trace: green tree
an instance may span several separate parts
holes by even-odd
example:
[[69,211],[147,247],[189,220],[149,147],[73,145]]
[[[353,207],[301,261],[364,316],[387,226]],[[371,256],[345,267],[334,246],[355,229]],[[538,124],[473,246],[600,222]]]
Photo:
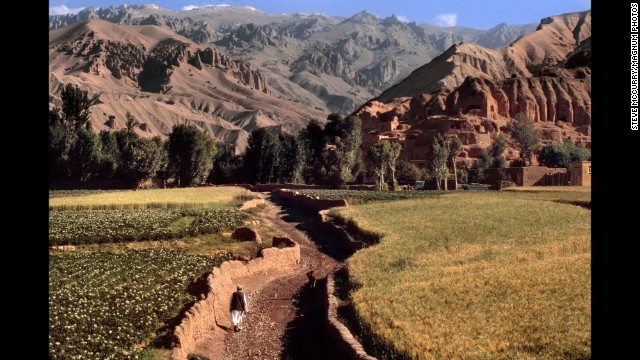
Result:
[[75,128],[85,127],[89,120],[90,113],[90,109],[92,102],[88,97],[88,91],[82,90],[76,85],[75,86],[70,83],[63,86],[61,91],[62,107],[62,111],[64,120]]
[[574,144],[570,139],[562,143],[557,143],[549,144],[540,150],[539,159],[542,164],[549,167],[563,167],[569,169],[571,163],[577,161],[587,161],[591,159],[591,150]]
[[129,132],[133,132],[135,128],[136,127],[140,125],[139,121],[128,111],[127,110],[126,117],[126,130]]
[[68,178],[69,174],[68,169],[69,168],[68,161],[69,150],[71,145],[68,141],[68,133],[66,128],[59,108],[55,107],[49,111],[49,134],[48,142],[49,170],[49,176],[51,180],[58,180]]
[[179,182],[181,187],[185,187],[201,183],[209,176],[212,168],[216,149],[214,139],[207,133],[199,130],[193,125],[180,124],[173,127],[172,133],[170,134],[168,144],[168,158],[170,171],[178,176]]
[[512,137],[517,143],[521,153],[521,157],[525,167],[529,164],[532,156],[539,146],[541,139],[541,132],[534,127],[534,123],[521,113],[517,113],[514,121],[508,124],[507,128],[510,132]]
[[370,147],[368,152],[366,156],[366,160],[367,164],[374,175],[374,181],[376,185],[376,190],[381,191],[387,188],[385,181],[384,181],[387,168],[387,163],[386,158],[389,151],[389,141],[380,141]]
[[323,151],[330,153],[325,154],[325,167],[328,171],[328,182],[330,186],[337,188],[343,187],[354,178],[354,173],[355,169],[358,165],[358,158],[360,155],[360,146],[362,141],[361,134],[361,120],[355,116],[351,116],[344,118],[336,114],[331,114],[328,118],[329,122],[325,127],[325,138],[328,143],[335,144],[335,150],[327,149]]
[[124,150],[121,155],[121,173],[124,179],[128,182],[130,186],[135,186],[145,180],[155,177],[157,173],[163,169],[167,163],[167,156],[162,139],[155,137],[151,139],[146,139],[138,137],[128,142]]
[[418,180],[425,180],[427,176],[425,169],[420,168],[406,160],[402,160],[398,162],[397,168],[398,180],[404,182],[414,183]]
[[391,182],[394,189],[397,185],[396,172],[396,166],[397,160],[401,152],[402,147],[399,143],[395,142],[390,142],[389,150],[386,154],[385,160],[387,164],[387,167],[391,176]]
[[[441,189],[440,181],[444,181],[444,186],[445,190],[448,190],[447,180],[449,176],[449,163],[454,163],[453,161],[461,149],[461,142],[456,136],[450,135],[443,136],[442,134],[438,134],[434,139],[432,147],[432,155],[430,165],[433,174],[436,180],[438,190]],[[456,168],[454,164],[454,174],[457,182]]]
[[[457,171],[457,167],[455,159],[458,155],[462,149],[462,143],[457,136],[451,135],[446,137],[446,144],[448,147],[448,159],[451,166],[453,170],[455,187],[454,190],[457,189],[458,181]],[[448,185],[445,179],[445,190],[448,190]],[[447,168],[446,178],[448,178],[449,173]]]
[[113,132],[103,130],[99,132],[98,136],[100,140],[102,150],[100,159],[99,160],[99,167],[97,173],[98,178],[107,179],[113,178],[117,174],[120,162],[121,152],[118,146],[117,138],[114,132]]
[[309,122],[306,128],[301,131],[299,137],[304,146],[306,157],[306,163],[303,170],[304,182],[311,184],[319,184],[325,182],[326,175],[324,169],[322,158],[322,155],[325,142],[324,135],[324,126],[315,119]]
[[217,149],[214,161],[214,166],[207,180],[208,183],[219,184],[241,183],[245,181],[243,174],[243,167],[242,156],[235,154],[235,145],[219,142],[215,144]]
[[92,131],[85,128],[78,128],[76,131],[77,138],[71,147],[69,153],[69,167],[71,178],[75,180],[86,181],[92,177],[98,168],[99,162],[101,155],[101,144],[96,134]]
[[494,140],[490,147],[483,149],[478,160],[469,171],[468,174],[469,180],[473,182],[482,182],[485,177],[485,170],[489,168],[506,168],[506,160],[503,154],[506,147],[506,141],[504,136],[500,135],[494,139]]
[[299,137],[291,134],[282,133],[279,134],[280,152],[278,156],[279,164],[277,169],[278,175],[278,182],[283,183],[300,183],[304,182],[303,176],[303,172],[306,161],[306,157],[305,146]]
[[277,181],[277,167],[279,162],[280,146],[279,138],[271,133],[264,127],[259,127],[251,132],[247,141],[247,147],[243,157],[244,166],[246,173],[246,178],[248,182],[269,183]]

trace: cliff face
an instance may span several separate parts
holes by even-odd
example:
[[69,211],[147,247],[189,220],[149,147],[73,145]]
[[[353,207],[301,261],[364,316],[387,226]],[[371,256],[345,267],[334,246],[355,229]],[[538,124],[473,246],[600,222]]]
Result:
[[563,121],[576,126],[591,125],[591,68],[578,68],[577,69],[563,72],[563,76],[544,76],[525,78],[514,78],[494,82],[486,79],[469,77],[446,98],[446,113],[453,115],[457,113],[472,114],[490,119],[513,118],[520,112],[535,122],[554,122]]
[[399,141],[404,144],[401,157],[423,166],[429,163],[434,136],[443,133],[455,134],[463,143],[463,150],[457,159],[472,164],[499,134],[504,134],[508,145],[505,155],[509,161],[519,158],[516,144],[505,130],[518,113],[525,114],[541,132],[543,144],[570,140],[587,147],[591,147],[591,60],[590,11],[544,19],[537,32],[524,36],[502,51],[489,50],[470,44],[456,45],[375,99],[368,102],[355,112],[363,121],[363,152],[379,140]]
[[412,96],[444,89],[452,90],[463,83],[468,76],[477,77],[495,81],[513,77],[529,77],[541,75],[543,69],[554,66],[563,66],[566,59],[586,42],[590,44],[591,28],[591,11],[565,14],[543,19],[536,31],[526,34],[504,48],[498,49],[490,49],[470,43],[462,43],[454,45],[435,59],[412,72],[409,76],[383,92],[375,100],[385,102],[398,97]]
[[174,68],[190,64],[202,70],[204,64],[222,70],[245,85],[268,94],[270,91],[262,74],[246,62],[232,59],[227,55],[209,47],[204,49],[195,48],[189,43],[171,37],[154,44],[154,48],[148,49],[143,44],[137,45],[133,43],[101,38],[95,38],[96,31],[90,30],[83,35],[72,40],[57,42],[53,48],[66,55],[78,58],[82,57],[88,59],[88,64],[82,71],[96,75],[100,75],[106,71],[117,79],[126,78],[143,91],[162,93],[167,91]]
[[166,29],[155,26],[118,26],[102,20],[92,20],[50,32],[49,54],[50,64],[50,105],[60,104],[59,93],[62,84],[75,83],[96,99],[92,108],[91,119],[94,130],[112,130],[123,126],[126,112],[131,112],[143,124],[136,131],[142,136],[167,135],[175,124],[189,122],[211,133],[219,140],[235,144],[238,152],[244,149],[249,132],[259,126],[273,127],[279,130],[296,132],[313,119],[325,122],[326,114],[316,109],[273,96],[263,75],[247,62],[233,59],[223,52],[211,47],[202,48],[193,42]]
[[240,6],[211,6],[185,11],[173,11],[145,5],[125,5],[100,9],[87,8],[74,15],[49,16],[49,30],[55,29],[92,19],[100,19],[122,25],[153,25],[162,27],[204,46],[216,46],[234,59],[241,59],[249,62],[264,75],[271,90],[275,96],[346,115],[367,100],[377,95],[421,65],[429,61],[457,43],[468,42],[491,48],[505,46],[520,36],[534,30],[537,24],[513,25],[501,24],[489,30],[481,30],[462,27],[443,27],[427,24],[406,23],[394,16],[381,18],[363,11],[348,18],[318,14],[267,14],[253,8]]

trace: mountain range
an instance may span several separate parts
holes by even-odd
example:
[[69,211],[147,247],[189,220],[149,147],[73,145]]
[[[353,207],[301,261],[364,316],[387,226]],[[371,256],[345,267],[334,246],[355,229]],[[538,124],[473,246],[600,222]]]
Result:
[[238,152],[243,151],[249,133],[259,126],[292,132],[298,131],[311,120],[325,121],[326,113],[322,110],[273,96],[261,73],[246,62],[232,59],[224,53],[209,47],[202,47],[166,28],[153,25],[118,25],[102,20],[88,20],[49,32],[49,106],[60,105],[60,88],[68,82],[88,91],[92,99],[91,122],[95,131],[123,128],[128,111],[143,124],[135,130],[140,136],[168,135],[175,124],[190,123],[211,133],[220,141],[235,144]]
[[354,113],[363,120],[364,140],[367,146],[384,139],[405,143],[402,156],[423,164],[429,157],[434,137],[438,134],[447,133],[456,134],[463,144],[462,159],[470,165],[481,155],[482,150],[490,146],[497,136],[505,134],[508,147],[505,155],[509,161],[520,158],[515,142],[505,130],[519,112],[532,121],[541,132],[543,144],[571,140],[583,146],[591,147],[591,11],[558,15],[543,19],[536,30],[521,37],[504,48],[490,49],[469,43],[460,43],[452,46],[435,59],[412,72],[409,76],[365,103]]
[[489,48],[504,47],[519,37],[535,29],[536,24],[512,25],[502,23],[488,30],[481,30],[464,27],[446,27],[402,21],[395,16],[381,18],[364,11],[347,18],[320,14],[268,14],[248,6],[212,6],[183,11],[171,11],[152,5],[124,5],[110,8],[87,8],[74,15],[49,16],[49,29],[52,30],[87,20],[98,19],[121,25],[156,25],[168,29],[202,46],[215,48],[228,54],[230,58],[249,62],[261,73],[274,96],[345,115],[350,113],[367,100],[379,94],[457,43],[468,42]]
[[[214,134],[218,140],[235,144],[237,153],[245,148],[248,134],[259,125],[275,131],[297,132],[312,119],[324,122],[329,111],[360,116],[370,140],[408,136],[417,139],[426,152],[416,156],[424,159],[436,132],[453,131],[464,139],[467,161],[476,158],[520,111],[533,121],[542,130],[544,143],[569,139],[590,147],[591,115],[591,11],[546,17],[537,25],[499,25],[487,31],[460,27],[443,28],[427,24],[404,23],[394,16],[382,19],[363,11],[348,18],[311,14],[267,14],[250,7],[217,6],[176,12],[150,5],[124,6],[101,9],[88,8],[75,15],[50,16],[50,107],[59,103],[59,87],[65,83],[74,83],[89,91],[94,100],[92,123],[96,130],[116,129],[123,126],[126,112],[130,112],[144,124],[136,130],[141,136],[167,135],[175,124],[189,122]],[[518,157],[512,140],[508,138],[511,159]],[[376,130],[378,123],[392,122],[400,126],[382,126],[387,132]]]

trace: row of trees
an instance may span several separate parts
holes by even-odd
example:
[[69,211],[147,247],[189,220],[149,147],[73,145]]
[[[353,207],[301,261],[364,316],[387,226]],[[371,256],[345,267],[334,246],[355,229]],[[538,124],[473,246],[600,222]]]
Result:
[[354,116],[345,118],[336,114],[329,115],[326,126],[313,120],[297,135],[282,133],[278,134],[265,128],[257,128],[249,135],[246,153],[236,156],[234,146],[215,142],[211,136],[192,125],[175,125],[166,142],[159,137],[148,139],[138,136],[134,130],[139,124],[136,118],[127,112],[125,129],[113,132],[101,131],[97,134],[92,130],[89,119],[92,100],[88,98],[88,93],[68,83],[61,91],[62,106],[53,108],[50,112],[49,125],[49,174],[51,181],[62,180],[121,179],[134,186],[147,179],[157,177],[167,179],[175,176],[181,187],[205,182],[220,183],[251,183],[302,182],[342,187],[362,173],[363,165],[360,158],[361,130],[361,120]]
[[55,107],[50,111],[49,124],[49,175],[51,180],[73,180],[86,181],[92,179],[121,179],[133,186],[144,180],[158,176],[163,177],[176,176],[182,186],[187,186],[205,181],[213,168],[213,161],[216,151],[215,142],[207,133],[200,131],[194,126],[184,125],[176,125],[166,142],[159,137],[148,139],[138,136],[133,130],[140,124],[132,114],[126,113],[126,128],[115,132],[101,131],[97,134],[92,130],[89,118],[92,100],[88,98],[88,93],[68,83],[61,91],[62,107]]
[[355,179],[362,173],[363,165],[360,157],[361,133],[361,122],[358,117],[352,116],[345,118],[337,114],[331,114],[325,127],[317,121],[313,120],[296,135],[283,133],[277,134],[264,128],[258,128],[249,135],[246,151],[243,156],[226,155],[218,159],[220,168],[230,170],[223,174],[214,174],[211,180],[215,183],[223,182],[282,183],[288,182],[322,184],[338,188]]
[[[482,181],[484,169],[506,167],[507,163],[503,155],[507,145],[505,138],[500,136],[485,150],[472,170],[454,160],[463,147],[457,136],[439,134],[434,138],[431,157],[428,169],[421,169],[406,161],[398,161],[402,148],[398,142],[381,141],[373,145],[365,156],[365,163],[361,159],[361,120],[356,116],[343,117],[337,114],[330,114],[325,125],[313,120],[297,134],[279,133],[273,129],[258,128],[250,133],[245,154],[236,155],[234,146],[216,142],[209,134],[191,125],[175,125],[167,141],[157,137],[148,139],[138,136],[134,130],[140,124],[135,117],[127,112],[125,129],[113,132],[103,131],[94,134],[89,121],[91,101],[86,92],[68,83],[61,91],[62,106],[50,110],[49,127],[49,174],[51,180],[121,179],[134,186],[149,178],[176,178],[182,187],[200,183],[302,183],[327,185],[336,188],[344,187],[347,182],[372,180],[380,191],[397,185],[398,181],[413,182],[417,180],[436,179],[437,189],[448,189],[447,179],[463,180]],[[551,144],[541,150],[539,157],[544,165],[568,167],[572,161],[590,159],[590,151],[567,142],[562,144]],[[527,118],[518,113],[515,122],[509,125],[510,134],[520,148],[524,164],[540,146],[540,133]]]

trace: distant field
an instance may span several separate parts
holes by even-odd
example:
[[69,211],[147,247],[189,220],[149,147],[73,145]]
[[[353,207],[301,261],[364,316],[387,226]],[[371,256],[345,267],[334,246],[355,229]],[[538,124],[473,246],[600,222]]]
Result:
[[303,194],[328,200],[338,200],[345,199],[349,205],[362,204],[371,202],[390,201],[420,198],[432,198],[444,194],[444,191],[374,191],[352,190],[326,190],[304,189],[302,190],[295,190]]
[[56,196],[55,191],[53,197],[50,191],[49,210],[102,210],[125,209],[168,208],[225,208],[233,204],[236,199],[244,197],[248,198],[255,197],[245,189],[238,187],[196,187],[192,188],[160,189],[147,190],[97,191],[87,191],[79,196],[74,192],[68,193],[61,197]]
[[337,209],[341,217],[354,219],[362,229],[384,234],[381,243],[358,252],[348,262],[350,279],[354,287],[350,296],[366,337],[378,346],[380,359],[446,359],[586,359],[591,357],[591,261],[590,210],[557,201],[574,201],[579,194],[581,201],[590,201],[590,192],[558,191],[540,193],[504,191],[500,192],[457,192],[434,198],[369,204]]
[[231,231],[240,226],[247,217],[245,213],[235,210],[214,209],[210,210],[153,209],[123,210],[81,210],[49,211],[49,245],[74,245],[169,239],[196,235],[217,233],[224,230]]
[[128,191],[130,190],[49,190],[49,198],[72,197],[92,195],[97,194],[112,193],[117,192]]
[[122,253],[100,252],[78,254],[52,255],[49,262],[49,354],[51,359],[142,359],[141,352],[150,342],[167,331],[168,321],[175,318],[186,304],[196,299],[196,295],[188,294],[187,289],[192,282],[222,262],[225,258],[209,256],[188,255],[180,251],[164,249],[131,251]]

